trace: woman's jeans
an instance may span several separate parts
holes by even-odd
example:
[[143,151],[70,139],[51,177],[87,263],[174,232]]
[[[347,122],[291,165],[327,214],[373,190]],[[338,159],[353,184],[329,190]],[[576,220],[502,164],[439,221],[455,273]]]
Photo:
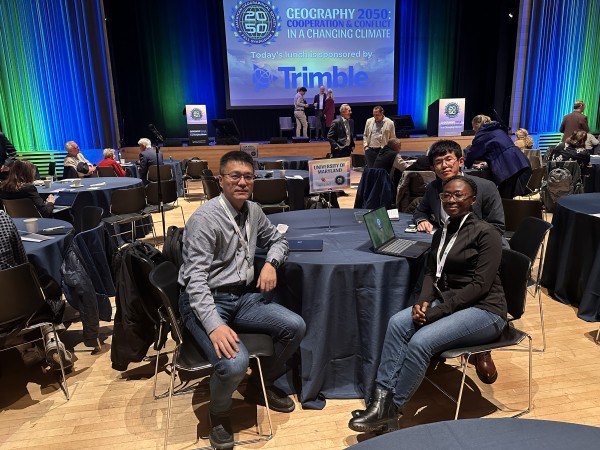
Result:
[[[286,372],[285,363],[297,349],[305,333],[306,326],[304,320],[295,313],[278,304],[267,302],[260,293],[248,293],[238,297],[231,294],[219,294],[214,296],[215,305],[223,321],[237,333],[265,333],[273,338],[275,351],[273,356],[261,358],[265,380],[267,385]],[[209,410],[215,414],[226,414],[231,408],[231,397],[246,373],[249,363],[248,351],[240,340],[238,344],[239,351],[234,358],[228,359],[223,356],[220,360],[216,354],[212,342],[191,307],[187,293],[183,292],[180,297],[180,310],[184,323],[207,356],[209,361],[215,367],[210,382],[211,401]]]
[[[506,320],[495,314],[478,308],[472,307],[457,311],[450,315],[424,326],[417,326],[412,319],[412,306],[395,314],[389,320],[376,380],[377,385],[394,393],[393,401],[400,409],[406,404],[420,385],[424,377],[432,356],[445,350],[487,343],[496,339],[501,333],[506,324]],[[436,300],[429,307],[440,303]]]

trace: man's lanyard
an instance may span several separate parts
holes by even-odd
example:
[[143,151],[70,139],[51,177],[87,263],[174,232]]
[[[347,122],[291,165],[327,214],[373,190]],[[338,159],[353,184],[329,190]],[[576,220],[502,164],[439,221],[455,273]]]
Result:
[[444,250],[443,254],[441,254],[443,243],[445,242],[449,220],[445,221],[439,247],[438,248],[436,260],[437,263],[436,278],[435,282],[437,286],[438,281],[441,277],[446,260],[448,255],[456,240],[460,230],[470,214],[469,212],[462,220],[457,230],[452,237],[446,246]]
[[219,201],[227,216],[236,231],[245,255],[244,259],[246,260],[248,266],[246,276],[246,285],[252,283],[254,276],[254,263],[250,254],[249,243],[251,230],[249,214],[245,222],[246,239],[243,235],[238,224],[234,219],[222,196],[220,196]]

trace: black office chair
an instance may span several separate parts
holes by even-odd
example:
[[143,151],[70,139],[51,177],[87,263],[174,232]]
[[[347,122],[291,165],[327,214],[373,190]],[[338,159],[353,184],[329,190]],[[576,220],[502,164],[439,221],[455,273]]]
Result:
[[[178,270],[170,261],[162,263],[151,271],[149,276],[150,282],[162,302],[160,312],[162,319],[171,327],[171,335],[176,344],[171,363],[170,380],[168,394],[168,403],[164,446],[167,447],[173,394],[191,391],[185,387],[175,392],[175,379],[179,371],[184,371],[191,374],[208,369],[211,365],[196,341],[186,328],[181,328],[178,321],[179,286],[177,282]],[[243,342],[248,351],[250,357],[256,360],[265,402],[269,428],[268,434],[261,434],[259,438],[235,442],[234,445],[240,445],[270,440],[273,435],[273,431],[260,358],[272,356],[274,352],[272,339],[269,335],[261,334],[238,334],[239,339]]]
[[[134,187],[135,188],[118,189],[114,190],[111,197],[110,216],[103,219],[103,221],[111,225],[131,224],[131,228],[132,242],[135,241],[135,232],[136,228],[144,228],[148,225],[141,223],[136,225],[135,222],[142,221],[147,218],[151,217],[149,213],[145,212],[147,205],[144,186]],[[118,236],[128,233],[130,231],[119,232],[115,229],[113,235]],[[153,223],[152,226],[152,232],[156,245],[156,235]]]
[[543,206],[541,202],[535,199],[531,200],[502,199],[502,203],[504,211],[505,221],[505,237],[510,240],[513,235],[525,219],[529,217],[533,217],[543,220]]
[[100,223],[104,214],[103,208],[95,206],[84,206],[81,211],[81,212],[75,215],[73,223],[76,233],[84,232],[97,227]]
[[253,189],[252,200],[260,205],[264,213],[267,214],[289,211],[287,187],[286,180],[281,178],[268,180],[260,179],[255,180]]
[[203,188],[204,194],[208,200],[219,196],[221,192],[219,184],[216,177],[202,177],[201,181],[202,181]]
[[185,196],[189,198],[190,192],[190,183],[197,182],[202,182],[203,172],[208,169],[208,165],[207,161],[201,160],[193,159],[188,161],[185,174],[183,178],[184,180],[184,192]]
[[[176,180],[170,180],[166,181],[161,181],[162,200],[164,211],[170,211],[179,208],[181,212],[184,225],[185,225],[185,218],[182,206],[178,205],[177,188]],[[158,190],[158,182],[151,182],[146,187],[146,196],[148,205],[145,210],[146,213],[153,214],[160,212]],[[161,222],[157,217],[154,221]]]
[[117,177],[117,175],[114,169],[114,168],[109,166],[105,167],[98,166],[96,169],[99,177]]
[[[51,312],[46,303],[44,295],[34,268],[29,262],[18,266],[0,271],[0,284],[2,291],[2,306],[0,310],[0,326],[3,335],[19,336],[26,339],[26,344],[41,340],[45,343],[42,332],[42,327],[52,327],[54,342],[60,342]],[[68,401],[70,398],[65,373],[66,360],[64,361],[62,352],[58,352],[61,378],[58,382]],[[36,329],[40,329],[40,338],[31,339],[30,333]],[[0,352],[7,350],[15,346],[0,348]],[[4,369],[11,369],[5,365]],[[18,344],[23,346],[23,341]]]
[[[539,308],[543,345],[541,349],[534,349],[534,351],[540,352],[544,352],[546,347],[546,342],[542,303],[541,290],[541,276],[543,268],[545,248],[544,243],[547,234],[553,225],[537,217],[528,217],[523,220],[509,242],[510,248],[523,254],[529,258],[532,262],[531,269],[529,273],[529,285],[533,287],[533,293],[529,292],[533,298],[538,297]],[[540,254],[537,274],[533,275],[533,266],[539,253]]]
[[173,179],[173,173],[172,166],[167,164],[157,166],[153,165],[148,167],[147,180],[150,182],[158,182],[158,171],[157,167],[161,168],[160,169],[160,177],[161,181],[165,181]]
[[4,199],[0,201],[4,204],[5,211],[8,215],[13,218],[40,218],[41,216],[38,210],[33,202],[30,198],[22,198],[18,199]]
[[531,410],[532,394],[532,339],[530,335],[514,327],[511,322],[519,319],[524,312],[531,262],[529,258],[519,252],[509,249],[503,249],[500,275],[506,299],[509,316],[509,321],[498,339],[490,343],[468,347],[446,350],[438,356],[443,359],[460,358],[461,362],[462,376],[458,398],[456,400],[428,377],[425,378],[434,386],[456,403],[455,420],[458,418],[466,376],[467,362],[471,356],[494,350],[507,348],[518,345],[526,338],[528,339],[529,364],[528,377],[528,408],[512,416],[514,418],[522,416]]

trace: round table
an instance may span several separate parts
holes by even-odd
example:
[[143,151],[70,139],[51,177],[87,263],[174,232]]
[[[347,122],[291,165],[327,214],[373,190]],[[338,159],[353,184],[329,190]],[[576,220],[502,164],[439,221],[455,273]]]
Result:
[[262,163],[267,162],[272,162],[283,161],[284,169],[308,170],[308,161],[314,159],[313,157],[305,156],[270,156],[268,157],[260,157],[256,159],[256,160],[262,168]]
[[552,226],[547,243],[542,281],[542,285],[548,288],[550,295],[561,302],[568,304],[579,304],[578,315],[581,319],[592,322],[600,320],[600,192],[565,196],[559,199],[553,215]]
[[543,420],[503,418],[491,419],[466,419],[454,421],[445,421],[411,427],[372,438],[350,447],[356,450],[378,450],[382,449],[395,450],[405,449],[416,450],[442,449],[447,450],[509,449],[514,450],[560,450],[567,449],[590,450],[598,448],[600,441],[600,428],[576,424]]
[[[174,178],[176,180],[178,197],[184,197],[183,171],[183,161],[177,160],[171,160],[166,159],[164,163],[172,166]],[[124,164],[123,167],[126,171],[128,177],[140,178],[139,167],[137,162],[132,161]]]
[[[286,184],[288,195],[288,202],[291,211],[298,210],[303,210],[305,207],[305,203],[304,199],[309,195],[309,172],[306,170],[287,170],[286,168],[285,173]],[[262,179],[271,180],[281,178],[279,170],[257,170],[255,173]],[[272,177],[264,178],[267,173],[270,173]]]
[[[286,236],[290,239],[323,239],[323,252],[292,252],[278,273],[277,301],[301,315],[307,324],[307,333],[300,346],[302,391],[299,399],[305,408],[322,408],[325,404],[324,398],[360,398],[370,391],[375,377],[388,320],[395,313],[408,306],[411,293],[423,263],[423,257],[416,259],[380,255],[371,251],[371,243],[364,223],[355,223],[354,212],[367,210],[339,209],[317,209],[268,215],[269,220],[276,225],[282,223],[289,226]],[[400,221],[393,222],[396,235],[407,239],[431,241],[431,234],[408,234],[403,231],[412,220],[412,215],[400,214]],[[332,231],[328,233],[330,211]]]
[[[55,219],[42,218],[38,219],[38,230],[48,228],[61,226],[65,227],[66,234],[48,236],[50,239],[40,242],[36,242],[22,241],[29,260],[41,271],[46,271],[60,286],[61,280],[60,268],[63,260],[64,245],[66,237],[73,227],[70,223]],[[24,219],[12,218],[13,221],[19,231],[26,231]]]

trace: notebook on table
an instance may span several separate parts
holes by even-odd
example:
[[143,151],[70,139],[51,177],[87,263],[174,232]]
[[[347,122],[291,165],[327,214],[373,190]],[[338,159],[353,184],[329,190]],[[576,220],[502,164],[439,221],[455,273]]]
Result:
[[293,251],[300,252],[298,251],[311,252],[319,252],[323,250],[323,240],[309,240],[301,239],[303,240],[293,239],[288,239],[289,251]]
[[393,256],[400,256],[410,258],[417,258],[430,248],[430,243],[409,240],[396,237],[389,217],[385,207],[382,207],[364,214],[363,219],[368,231],[373,247],[375,253]]

